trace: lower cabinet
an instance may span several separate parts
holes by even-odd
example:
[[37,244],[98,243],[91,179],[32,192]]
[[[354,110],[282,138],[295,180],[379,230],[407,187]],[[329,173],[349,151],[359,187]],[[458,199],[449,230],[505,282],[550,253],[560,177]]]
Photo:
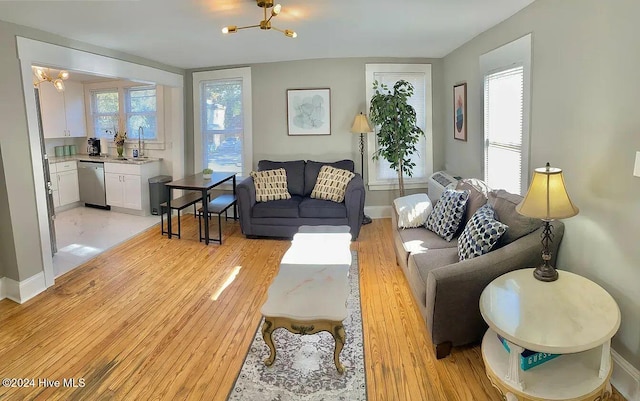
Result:
[[54,163],[50,164],[50,175],[52,192],[54,204],[55,207],[61,207],[80,201],[79,189],[77,165],[76,161],[68,161],[64,162]]
[[149,215],[150,213],[148,179],[159,174],[159,162],[153,162],[137,165],[133,164],[115,163],[111,163],[105,162],[105,179],[106,201],[109,206],[118,208],[127,209],[123,212],[132,212],[136,214]]

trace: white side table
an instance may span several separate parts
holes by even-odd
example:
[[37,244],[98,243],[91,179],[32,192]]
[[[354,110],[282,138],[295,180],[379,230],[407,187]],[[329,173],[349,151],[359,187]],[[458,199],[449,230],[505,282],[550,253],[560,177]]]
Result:
[[[504,274],[493,281],[485,288],[480,299],[480,309],[484,319],[490,327],[482,341],[482,353],[487,374],[492,383],[507,400],[605,400],[611,392],[609,381],[611,373],[610,340],[620,326],[620,311],[615,301],[602,287],[583,277],[566,271],[559,271],[559,280],[552,282],[537,281],[533,276],[533,269],[521,269]],[[566,354],[525,371],[520,368],[519,355],[525,348],[539,352]],[[501,335],[508,343],[511,353],[507,352],[497,337],[496,333]]]

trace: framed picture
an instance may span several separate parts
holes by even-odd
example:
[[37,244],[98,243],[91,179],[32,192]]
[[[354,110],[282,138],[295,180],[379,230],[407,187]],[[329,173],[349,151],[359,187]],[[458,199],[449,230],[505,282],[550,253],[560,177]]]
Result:
[[454,139],[465,141],[467,141],[467,114],[466,109],[467,105],[466,100],[466,93],[467,83],[462,83],[453,86],[453,107],[454,113],[453,117],[454,123]]
[[319,88],[317,89],[287,89],[287,121],[288,135],[331,135],[331,121],[330,88]]

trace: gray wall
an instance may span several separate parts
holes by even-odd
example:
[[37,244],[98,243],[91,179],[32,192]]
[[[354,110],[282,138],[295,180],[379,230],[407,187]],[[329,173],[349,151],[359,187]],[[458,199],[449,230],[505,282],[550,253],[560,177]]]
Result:
[[446,168],[461,175],[482,178],[482,87],[478,56],[532,31],[532,65],[531,156],[530,169],[543,166],[548,160],[553,166],[563,168],[568,191],[580,211],[577,216],[565,220],[566,230],[559,254],[558,267],[586,276],[604,287],[616,300],[622,313],[622,326],[613,340],[613,348],[636,367],[640,368],[640,301],[637,288],[640,281],[640,201],[640,179],[632,175],[635,152],[640,149],[640,114],[637,109],[640,86],[640,47],[637,40],[640,35],[640,26],[632,16],[640,15],[640,3],[636,0],[538,0],[521,12],[462,46],[444,59],[445,112],[445,132],[452,132],[452,86],[462,80],[468,82],[468,143],[456,141],[447,133],[445,144]]
[[27,122],[19,61],[17,57],[16,35],[43,41],[150,66],[181,74],[182,70],[162,65],[151,61],[74,41],[44,32],[0,21],[0,93],[2,97],[0,103],[0,120],[2,124],[0,131],[0,147],[5,150],[2,159],[5,175],[0,188],[0,210],[0,237],[2,241],[0,257],[0,264],[4,266],[5,276],[17,281],[22,281],[42,271],[43,267],[42,254],[37,238],[39,238],[33,172],[28,137]]
[[[352,58],[342,59],[324,59],[267,63],[250,65],[252,73],[253,131],[253,167],[262,159],[282,160],[307,159],[319,161],[332,161],[345,158],[354,160],[356,164],[356,171],[360,173],[359,135],[349,133],[356,113],[366,112],[365,87],[365,63],[432,63],[433,96],[434,102],[433,118],[434,148],[434,169],[440,169],[444,166],[443,115],[441,102],[443,73],[442,59]],[[331,88],[331,135],[306,137],[287,136],[286,105],[286,90],[295,88]],[[187,104],[186,118],[187,122],[187,141],[188,155],[187,166],[193,170],[193,125],[192,72],[219,69],[223,67],[214,67],[206,69],[189,70],[185,81]],[[366,197],[366,206],[388,206],[397,195],[397,191],[368,191]]]

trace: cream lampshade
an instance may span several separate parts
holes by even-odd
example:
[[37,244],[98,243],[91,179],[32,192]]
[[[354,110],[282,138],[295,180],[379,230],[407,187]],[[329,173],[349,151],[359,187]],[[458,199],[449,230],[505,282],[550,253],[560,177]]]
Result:
[[531,184],[525,197],[521,203],[515,209],[524,216],[542,219],[544,223],[543,238],[543,250],[542,254],[543,264],[535,269],[534,274],[535,278],[542,281],[555,281],[558,277],[558,273],[550,263],[551,256],[549,250],[549,243],[552,237],[550,220],[572,217],[578,214],[579,210],[572,202],[566,190],[561,168],[551,168],[548,162],[545,167],[535,169]]

